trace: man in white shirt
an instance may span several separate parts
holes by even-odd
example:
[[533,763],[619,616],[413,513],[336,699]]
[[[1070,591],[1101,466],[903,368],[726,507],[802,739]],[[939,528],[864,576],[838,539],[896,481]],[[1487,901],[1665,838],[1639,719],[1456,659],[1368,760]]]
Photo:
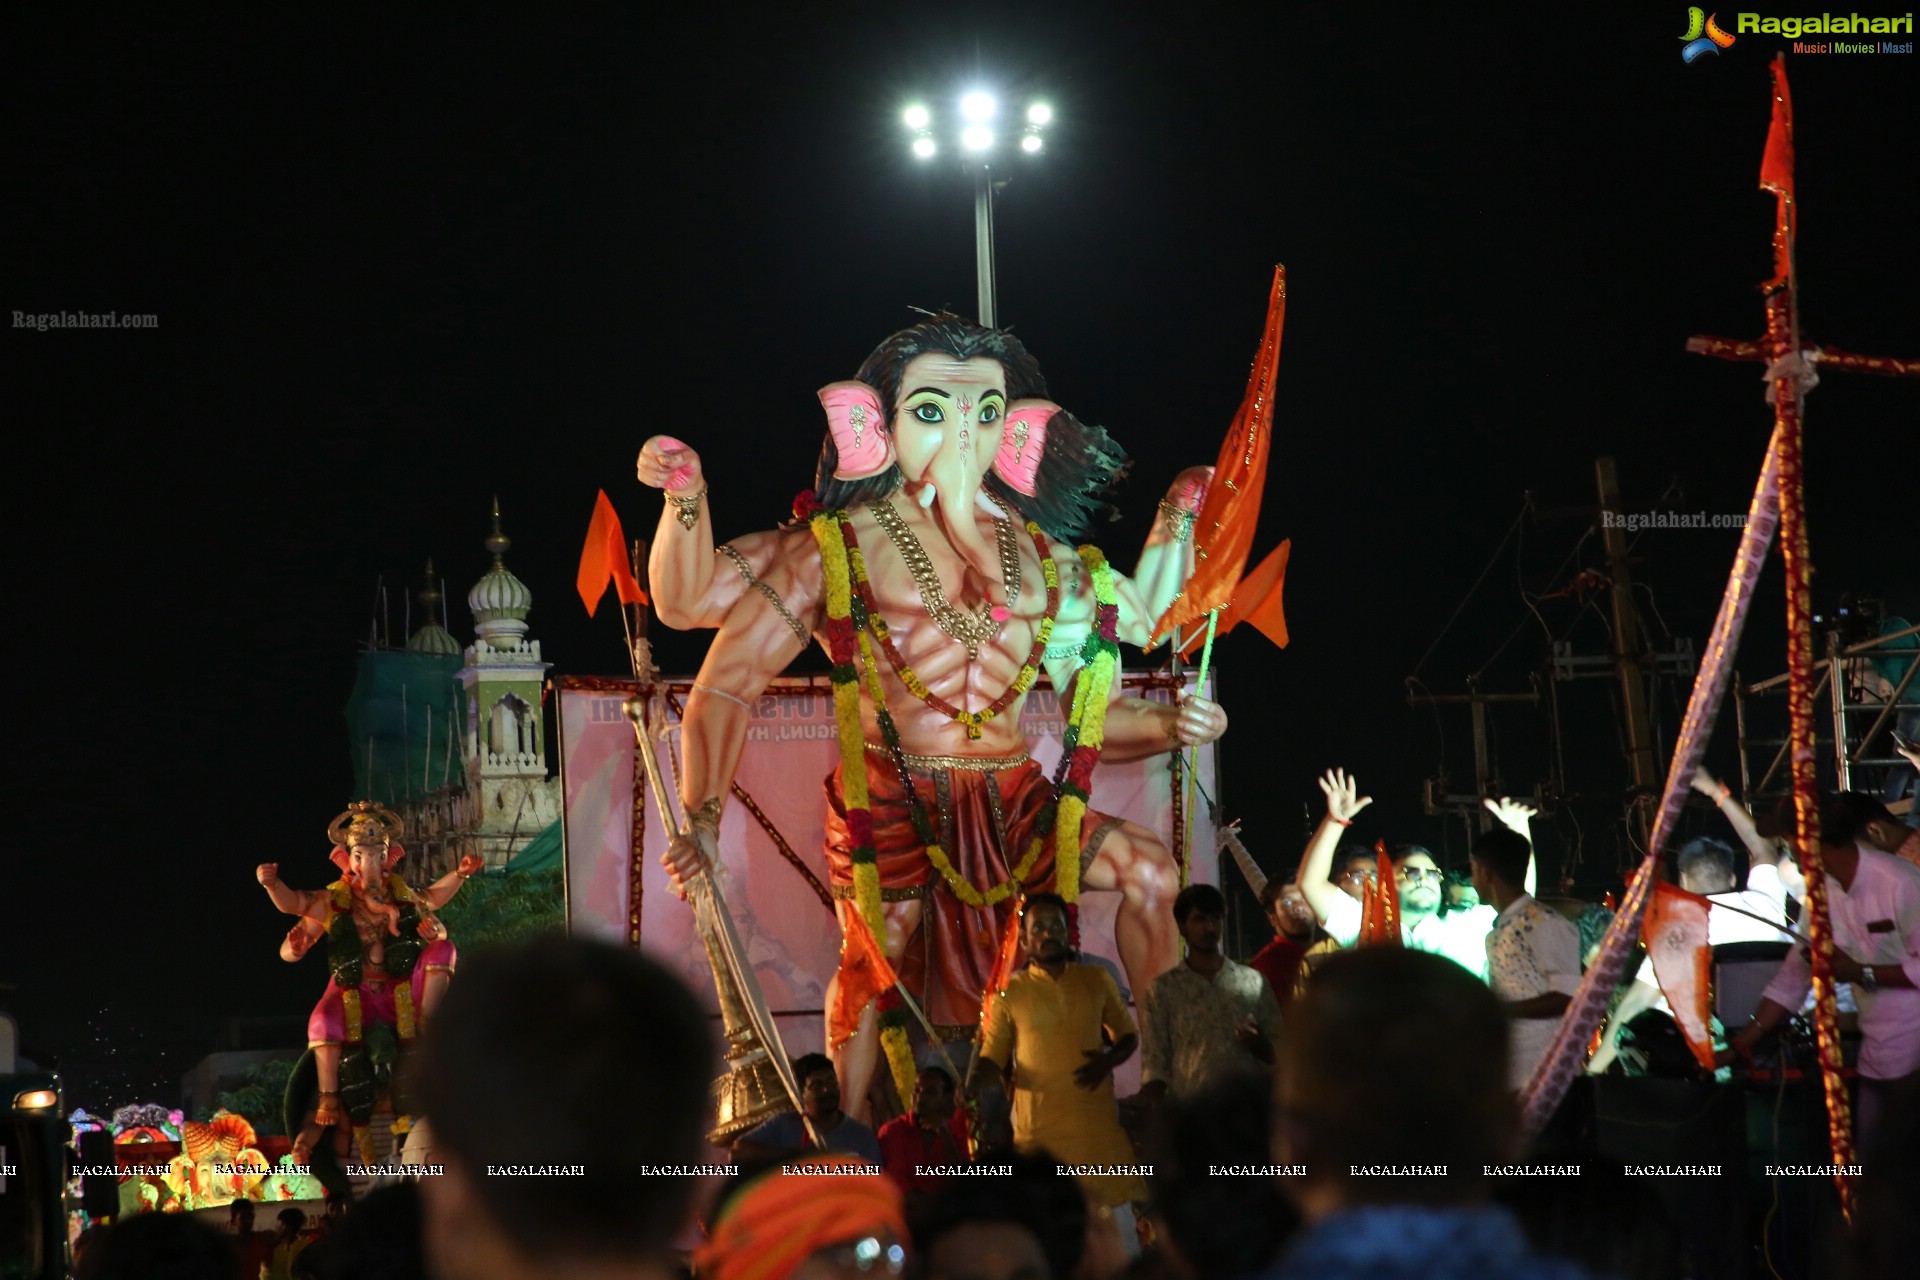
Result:
[[1736,889],[1737,854],[1729,845],[1711,837],[1698,837],[1683,845],[1676,856],[1677,881],[1684,890],[1706,897],[1711,904],[1737,910],[1708,910],[1708,941],[1711,946],[1747,941],[1791,942],[1793,937],[1778,926],[1786,924],[1785,907],[1786,891],[1777,863],[1754,856],[1744,889]]
[[1486,941],[1489,982],[1495,995],[1502,1001],[1511,1023],[1508,1085],[1515,1090],[1523,1088],[1552,1043],[1559,1020],[1578,987],[1581,975],[1578,928],[1564,915],[1536,901],[1522,886],[1532,852],[1526,839],[1509,828],[1495,828],[1477,840],[1470,859],[1476,891],[1499,913]]
[[[1411,948],[1447,957],[1486,980],[1486,940],[1494,924],[1496,911],[1484,904],[1439,915],[1443,874],[1429,851],[1418,845],[1399,846],[1392,856],[1399,901],[1403,942]],[[1357,782],[1343,770],[1333,769],[1318,782],[1327,799],[1327,814],[1310,842],[1298,873],[1298,884],[1331,939],[1340,947],[1352,946],[1358,935],[1362,917],[1361,903],[1326,881],[1335,848],[1356,815],[1372,802],[1370,797],[1357,797]],[[1485,801],[1490,811],[1525,844],[1527,823],[1536,810],[1519,801]],[[1534,870],[1529,862],[1525,881],[1530,889]]]
[[[1856,823],[1844,798],[1828,794],[1821,799],[1819,826],[1834,949],[1833,977],[1853,986],[1862,1036],[1856,1128],[1869,1141],[1893,1087],[1920,1072],[1920,926],[1920,869],[1894,856],[1855,843]],[[1811,986],[1811,963],[1803,946],[1790,951],[1749,1025],[1731,1038],[1728,1056],[1746,1052],[1802,1005]]]

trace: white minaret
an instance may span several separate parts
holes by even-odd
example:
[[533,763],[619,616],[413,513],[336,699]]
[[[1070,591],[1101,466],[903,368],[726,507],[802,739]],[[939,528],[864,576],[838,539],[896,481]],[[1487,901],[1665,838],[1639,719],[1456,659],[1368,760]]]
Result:
[[459,675],[466,695],[466,737],[463,751],[468,795],[458,824],[469,846],[463,851],[478,854],[490,868],[502,865],[561,815],[558,781],[548,776],[541,692],[549,665],[541,660],[539,641],[526,638],[532,593],[503,563],[511,544],[502,531],[497,497],[492,511],[492,532],[484,543],[494,562],[466,597],[478,632]]

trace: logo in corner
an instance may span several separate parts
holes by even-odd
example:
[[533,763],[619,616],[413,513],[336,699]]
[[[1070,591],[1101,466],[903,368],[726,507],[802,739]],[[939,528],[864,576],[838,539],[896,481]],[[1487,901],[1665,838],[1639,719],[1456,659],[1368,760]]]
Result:
[[1735,37],[1727,33],[1717,25],[1717,13],[1710,15],[1697,6],[1687,8],[1688,24],[1686,32],[1680,38],[1684,43],[1681,53],[1684,62],[1690,64],[1705,54],[1717,54],[1718,50],[1734,43]]

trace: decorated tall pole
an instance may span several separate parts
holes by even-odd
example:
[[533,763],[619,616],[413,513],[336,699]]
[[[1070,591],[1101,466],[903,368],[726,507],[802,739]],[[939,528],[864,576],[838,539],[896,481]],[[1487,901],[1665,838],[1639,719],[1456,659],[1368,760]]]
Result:
[[1781,547],[1786,583],[1790,768],[1795,816],[1795,847],[1805,878],[1816,1039],[1828,1117],[1830,1151],[1843,1211],[1851,1218],[1852,1182],[1842,1171],[1855,1163],[1851,1109],[1843,1081],[1833,970],[1833,938],[1819,831],[1814,714],[1815,663],[1813,654],[1809,546],[1804,497],[1801,396],[1812,370],[1801,353],[1796,310],[1794,264],[1795,201],[1792,108],[1783,55],[1776,54],[1772,64],[1773,108],[1760,184],[1777,195],[1774,240],[1775,274],[1766,287],[1768,377],[1779,446]]

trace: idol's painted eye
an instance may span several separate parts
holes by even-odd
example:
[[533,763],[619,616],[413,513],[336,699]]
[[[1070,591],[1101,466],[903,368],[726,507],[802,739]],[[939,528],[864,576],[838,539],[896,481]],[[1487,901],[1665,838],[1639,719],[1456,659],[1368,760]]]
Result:
[[940,405],[932,401],[923,401],[912,408],[911,412],[918,421],[928,424],[937,424],[944,421],[944,414]]
[[1001,415],[1001,408],[998,402],[990,400],[982,406],[979,416],[979,422],[983,425],[991,424],[999,420]]

